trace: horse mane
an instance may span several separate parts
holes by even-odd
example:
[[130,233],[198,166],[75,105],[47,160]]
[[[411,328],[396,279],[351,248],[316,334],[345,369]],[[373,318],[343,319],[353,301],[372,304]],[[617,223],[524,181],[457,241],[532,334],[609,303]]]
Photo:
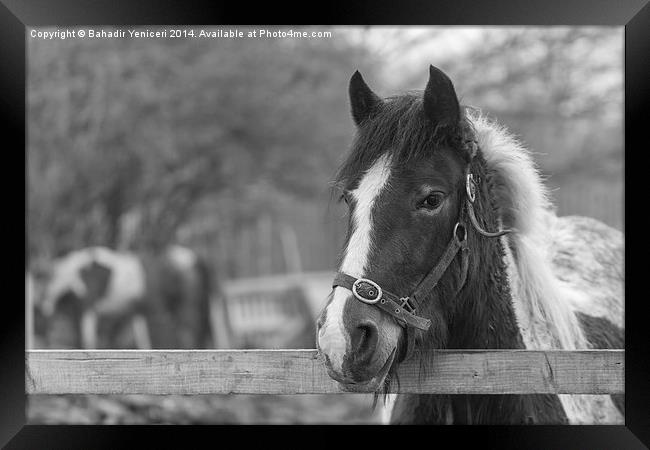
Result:
[[482,114],[479,110],[466,108],[466,116],[473,127],[480,150],[493,174],[494,182],[492,187],[495,203],[499,206],[502,225],[517,231],[503,238],[514,307],[526,347],[542,349],[549,348],[571,349],[588,348],[587,341],[571,308],[567,293],[553,273],[548,247],[552,240],[552,232],[557,217],[547,188],[529,150],[504,127]]

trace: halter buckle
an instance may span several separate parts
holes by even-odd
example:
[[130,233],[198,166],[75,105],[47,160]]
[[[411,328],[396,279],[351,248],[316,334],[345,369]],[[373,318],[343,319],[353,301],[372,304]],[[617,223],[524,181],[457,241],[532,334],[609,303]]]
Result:
[[411,300],[410,297],[403,297],[401,298],[400,299],[400,305],[403,309],[412,314],[416,314],[416,310],[415,307],[411,304]]
[[[376,283],[371,280],[363,278],[359,278],[353,283],[352,287],[352,291],[355,297],[359,300],[365,303],[370,304],[374,304],[378,302],[382,297],[383,293],[381,287]],[[374,297],[369,298],[362,296],[363,293]],[[363,284],[370,285],[370,287],[365,286]],[[361,287],[361,292],[358,291]]]

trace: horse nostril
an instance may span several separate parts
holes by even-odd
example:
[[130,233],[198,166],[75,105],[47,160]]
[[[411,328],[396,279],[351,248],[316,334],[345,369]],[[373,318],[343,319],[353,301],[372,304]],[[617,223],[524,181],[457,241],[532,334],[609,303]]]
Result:
[[378,337],[378,330],[376,325],[372,322],[366,322],[356,327],[351,336],[351,344],[353,352],[360,358],[368,358],[373,354],[377,345]]

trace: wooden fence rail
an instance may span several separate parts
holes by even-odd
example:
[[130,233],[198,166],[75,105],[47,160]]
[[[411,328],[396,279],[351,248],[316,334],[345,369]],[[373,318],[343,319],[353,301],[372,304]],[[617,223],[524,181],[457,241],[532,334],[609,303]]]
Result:
[[[340,386],[330,378],[315,350],[38,350],[26,351],[26,394],[293,394],[342,393]],[[624,350],[546,351],[518,350],[438,350],[433,356],[433,366],[423,375],[418,362],[403,363],[399,372],[399,390],[395,384],[392,392],[450,394],[528,394],[532,393],[611,394],[624,392]]]

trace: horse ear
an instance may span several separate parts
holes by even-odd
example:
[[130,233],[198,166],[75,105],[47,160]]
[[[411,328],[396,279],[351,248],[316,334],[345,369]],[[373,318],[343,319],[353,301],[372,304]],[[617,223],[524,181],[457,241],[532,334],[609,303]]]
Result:
[[349,93],[353,120],[358,127],[381,102],[381,100],[367,85],[358,70],[356,71],[350,79],[349,88]]
[[444,126],[455,125],[460,121],[460,105],[455,90],[451,81],[446,74],[439,69],[431,65],[430,68],[430,77],[424,92],[423,105],[426,116],[436,125]]

